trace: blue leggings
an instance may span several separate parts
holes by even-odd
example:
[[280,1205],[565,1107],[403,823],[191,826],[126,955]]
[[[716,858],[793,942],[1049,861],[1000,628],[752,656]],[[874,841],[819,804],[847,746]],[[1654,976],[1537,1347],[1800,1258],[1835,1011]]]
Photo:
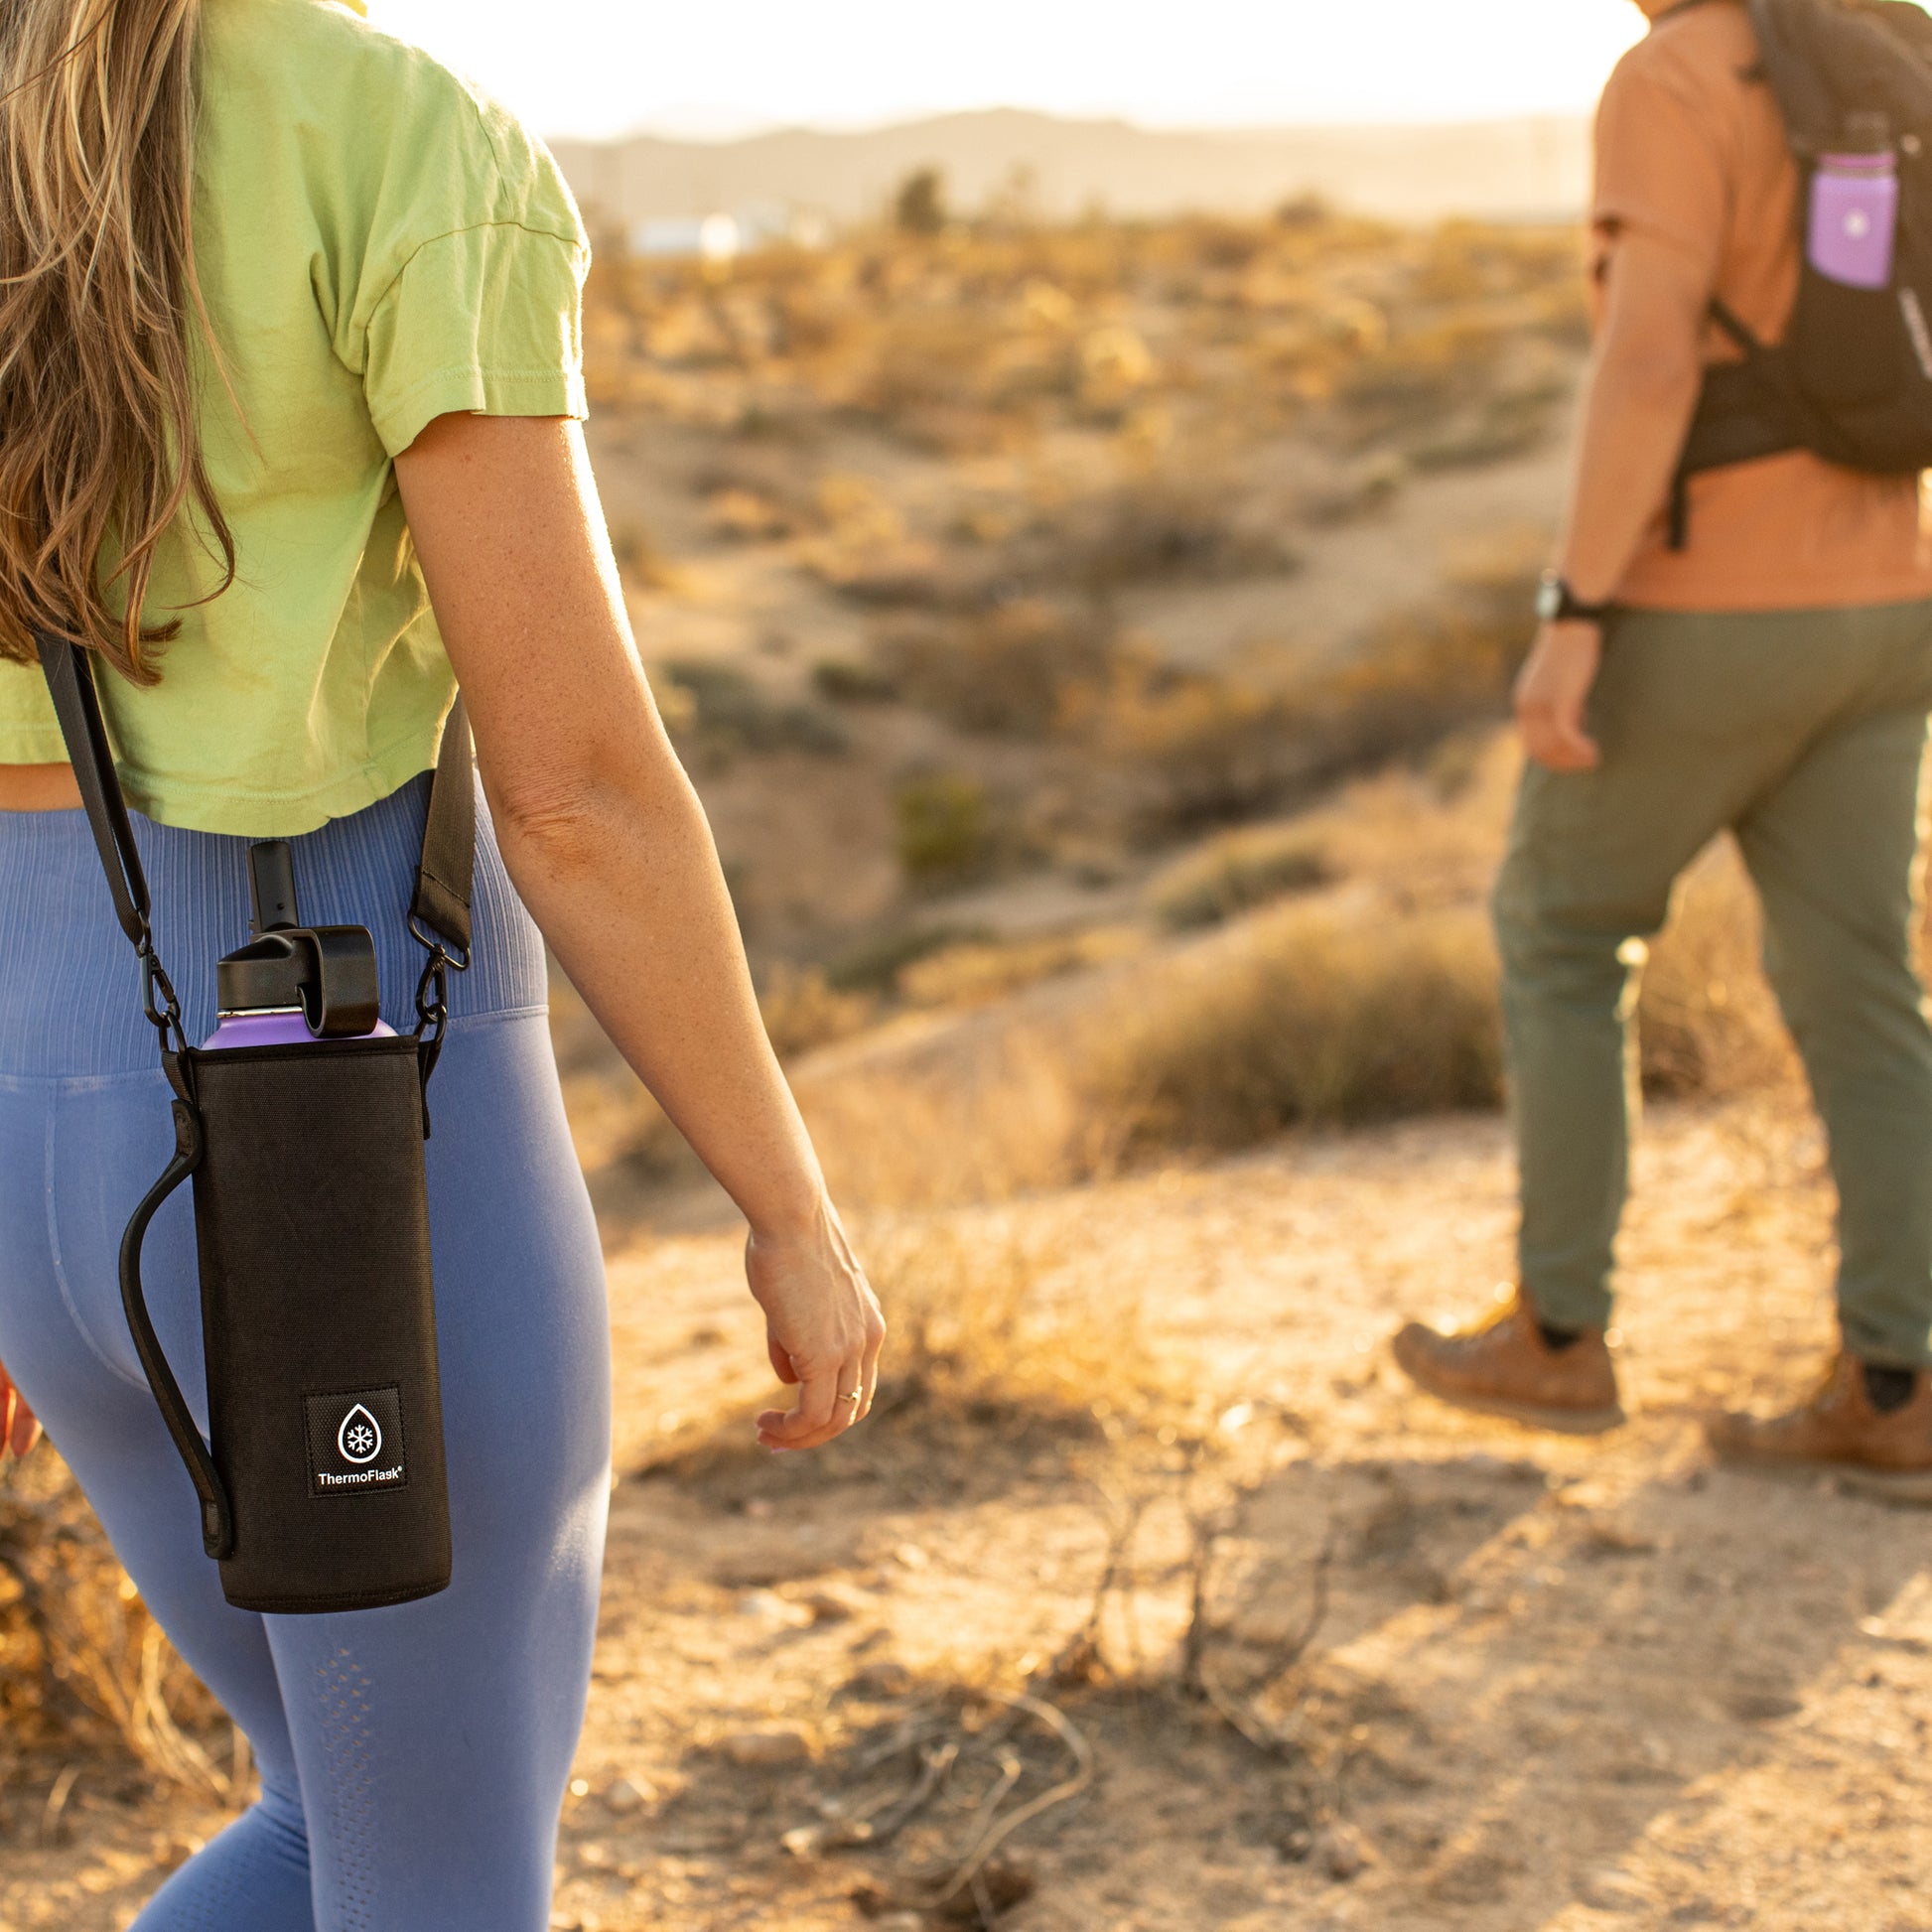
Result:
[[[136,1932],[542,1932],[548,1925],[557,1818],[586,1705],[609,1485],[609,1368],[603,1274],[595,1226],[567,1130],[546,1027],[543,948],[504,875],[484,815],[479,853],[476,965],[454,985],[452,1034],[431,1087],[429,1185],[454,1534],[454,1584],[440,1595],[398,1607],[315,1617],[265,1616],[229,1608],[200,1544],[196,1498],[141,1374],[118,1303],[115,1248],[130,1210],[171,1151],[168,1103],[129,949],[117,926],[81,813],[0,814],[0,1356],[83,1487],[150,1609],[249,1738],[263,1783],[260,1802],[173,1874],[136,1922]],[[407,1027],[417,962],[402,925],[426,795],[423,781],[294,844],[304,920],[367,924],[378,937],[385,1019]],[[245,842],[137,822],[162,953],[181,991],[193,1039],[212,1029],[213,960],[246,938]],[[192,1218],[184,1189],[154,1224],[145,1272],[158,1331],[191,1403],[207,1422]]]

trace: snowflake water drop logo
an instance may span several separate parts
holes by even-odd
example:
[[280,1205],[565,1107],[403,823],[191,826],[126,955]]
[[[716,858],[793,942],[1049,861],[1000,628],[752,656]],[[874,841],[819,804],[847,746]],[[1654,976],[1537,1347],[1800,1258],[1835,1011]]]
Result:
[[373,1461],[382,1449],[382,1434],[379,1424],[367,1408],[358,1402],[345,1415],[338,1432],[337,1447],[345,1460],[359,1466]]

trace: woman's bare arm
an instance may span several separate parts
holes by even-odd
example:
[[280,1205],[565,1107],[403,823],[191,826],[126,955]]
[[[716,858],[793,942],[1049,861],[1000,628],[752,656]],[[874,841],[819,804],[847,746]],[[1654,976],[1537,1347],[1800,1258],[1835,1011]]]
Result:
[[766,1312],[773,1366],[801,1389],[791,1414],[760,1417],[761,1438],[774,1448],[808,1448],[831,1438],[870,1407],[885,1324],[832,1207],[807,1132],[765,1036],[720,865],[701,806],[664,733],[634,648],[580,428],[569,420],[454,416],[437,419],[395,464],[406,514],[443,635],[470,707],[483,782],[508,872],[568,974],[620,1049],[748,1218],[750,1285]]

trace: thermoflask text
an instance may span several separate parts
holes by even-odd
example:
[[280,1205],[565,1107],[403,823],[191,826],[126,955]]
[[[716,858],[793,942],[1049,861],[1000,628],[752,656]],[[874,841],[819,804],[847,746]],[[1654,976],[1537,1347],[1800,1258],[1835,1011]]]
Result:
[[1848,117],[1845,150],[1821,155],[1812,180],[1808,253],[1812,267],[1831,280],[1856,289],[1882,290],[1891,284],[1900,207],[1899,172],[1888,120],[1882,113],[1859,112]]
[[[255,909],[249,941],[218,963],[218,1027],[200,1048],[183,1039],[180,1004],[154,948],[148,892],[84,652],[45,633],[39,646],[120,922],[135,949],[173,1099],[176,1156],[130,1217],[120,1256],[122,1301],[142,1367],[200,1500],[206,1553],[217,1560],[227,1601],[256,1612],[323,1613],[401,1603],[446,1587],[452,1561],[427,1208],[427,1088],[447,1023],[447,973],[467,964],[475,828],[470,737],[460,703],[450,716],[430,799],[409,926],[429,955],[417,992],[418,1033],[400,1036],[380,1021],[374,940],[364,927],[302,925],[289,845],[266,841],[248,855]],[[189,1409],[148,1315],[141,1278],[142,1244],[158,1206],[192,1178],[207,1388],[207,1439]]]

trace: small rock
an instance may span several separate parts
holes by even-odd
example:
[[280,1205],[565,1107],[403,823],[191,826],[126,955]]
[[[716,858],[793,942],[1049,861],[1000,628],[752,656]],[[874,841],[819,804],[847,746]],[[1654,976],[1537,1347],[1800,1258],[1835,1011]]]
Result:
[[1728,1703],[1730,1714],[1741,1722],[1752,1723],[1772,1722],[1798,1715],[1803,1709],[1802,1700],[1786,1693],[1768,1690],[1743,1690],[1732,1695]]
[[654,1803],[658,1794],[648,1781],[621,1778],[614,1781],[603,1793],[603,1803],[614,1813],[621,1815],[635,1813]]
[[915,1572],[929,1567],[930,1559],[926,1551],[917,1544],[908,1541],[898,1544],[893,1553],[895,1561],[903,1569]]
[[837,1829],[829,1820],[789,1829],[780,1836],[781,1848],[790,1856],[805,1862],[816,1859],[823,1851]]
[[833,1623],[849,1621],[871,1606],[861,1592],[846,1586],[832,1584],[819,1587],[799,1596],[796,1603],[818,1623]]
[[1364,1834],[1357,1828],[1346,1823],[1336,1823],[1325,1828],[1316,1838],[1311,1855],[1315,1863],[1335,1881],[1344,1882],[1353,1879],[1375,1861],[1375,1854]]
[[1578,1897],[1581,1902],[1594,1909],[1611,1912],[1633,1912],[1646,1910],[1652,1902],[1647,1889],[1637,1880],[1613,1867],[1587,1873],[1578,1886]]
[[847,1693],[857,1697],[876,1700],[890,1700],[907,1696],[915,1686],[912,1674],[904,1665],[891,1661],[883,1661],[871,1665],[853,1676],[847,1684]]
[[877,1932],[924,1932],[925,1922],[917,1912],[901,1911],[890,1913],[874,1922]]
[[737,1606],[740,1614],[776,1625],[796,1627],[811,1621],[811,1612],[768,1588],[754,1588],[740,1596]]
[[811,1756],[810,1741],[802,1730],[793,1725],[733,1733],[722,1740],[722,1751],[736,1764],[749,1767],[767,1767],[787,1765],[805,1761]]

